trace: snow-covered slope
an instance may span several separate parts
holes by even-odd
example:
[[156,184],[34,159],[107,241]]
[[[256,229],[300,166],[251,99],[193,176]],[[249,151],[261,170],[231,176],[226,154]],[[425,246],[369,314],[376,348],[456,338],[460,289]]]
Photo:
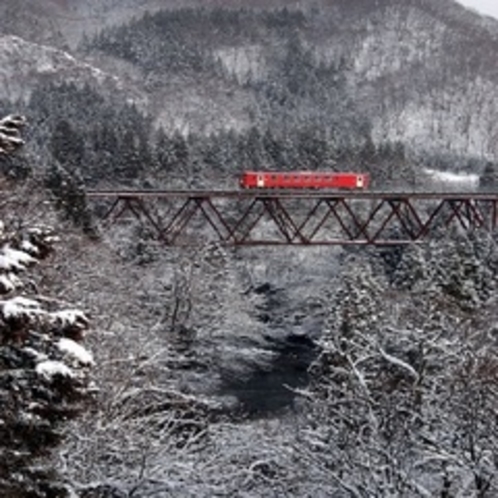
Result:
[[497,157],[498,124],[495,118],[498,110],[498,57],[498,22],[484,22],[475,15],[457,7],[443,13],[435,9],[426,8],[425,3],[412,0],[403,5],[387,6],[381,14],[373,13],[370,19],[357,21],[363,32],[353,40],[349,34],[345,36],[353,58],[352,84],[360,107],[372,118],[374,138],[378,141],[399,140],[413,147],[464,155]]
[[2,36],[0,40],[0,98],[11,100],[28,99],[36,84],[46,82],[71,82],[82,86],[87,85],[97,89],[104,95],[112,96],[123,99],[141,106],[146,105],[146,99],[143,93],[132,87],[117,76],[103,71],[86,62],[78,60],[67,52],[48,46],[28,42],[16,36]]
[[240,33],[234,32],[232,39],[225,34],[221,43],[206,39],[205,46],[233,79],[194,79],[164,71],[145,76],[130,61],[94,54],[94,63],[83,62],[65,52],[48,47],[75,47],[84,33],[93,34],[104,26],[118,25],[140,16],[146,11],[193,6],[236,8],[301,8],[306,19],[298,29],[300,38],[319,61],[332,62],[344,58],[348,73],[351,92],[360,118],[369,117],[375,142],[400,141],[413,148],[467,156],[498,158],[498,122],[495,118],[498,108],[498,22],[477,16],[453,0],[325,0],[309,2],[274,0],[265,3],[260,0],[25,0],[2,0],[0,7],[0,32],[17,35],[0,37],[0,96],[14,99],[27,96],[33,84],[45,78],[91,84],[107,95],[126,92],[126,97],[143,102],[147,95],[150,109],[161,125],[186,131],[210,132],[214,122],[218,127],[239,129],[249,126],[261,103],[253,101],[253,95],[242,86],[248,78],[264,80],[271,72],[276,53],[264,39],[241,40]]

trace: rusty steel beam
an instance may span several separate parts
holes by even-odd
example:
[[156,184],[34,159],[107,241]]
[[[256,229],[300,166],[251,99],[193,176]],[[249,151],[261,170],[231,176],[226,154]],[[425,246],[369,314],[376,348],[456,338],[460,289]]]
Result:
[[423,240],[436,232],[487,230],[491,234],[498,229],[498,194],[480,193],[409,193],[361,192],[287,191],[272,190],[266,191],[90,191],[86,194],[90,202],[98,206],[103,227],[126,222],[131,218],[147,225],[159,240],[168,245],[195,245],[211,242],[234,246],[254,245],[345,245],[406,244]]

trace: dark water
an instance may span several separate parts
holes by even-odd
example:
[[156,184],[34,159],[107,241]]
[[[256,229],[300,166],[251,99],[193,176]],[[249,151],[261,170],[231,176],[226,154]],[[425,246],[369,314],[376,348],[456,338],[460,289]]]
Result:
[[250,416],[265,416],[292,407],[295,396],[293,392],[294,388],[305,387],[309,382],[308,367],[316,357],[318,351],[312,341],[306,337],[290,335],[283,340],[270,344],[268,350],[277,353],[276,358],[267,368],[253,370],[251,374],[243,378],[225,380],[223,392],[234,396],[238,399],[240,409]]

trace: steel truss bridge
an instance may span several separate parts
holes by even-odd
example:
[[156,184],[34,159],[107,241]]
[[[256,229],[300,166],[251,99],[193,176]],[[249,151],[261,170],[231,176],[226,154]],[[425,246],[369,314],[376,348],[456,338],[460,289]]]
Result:
[[418,193],[287,191],[204,191],[100,190],[87,192],[87,197],[103,227],[137,220],[159,241],[168,246],[198,245],[214,242],[229,246],[284,245],[293,246],[342,245],[397,245],[422,241],[431,235],[464,232],[486,231],[491,234],[498,228],[498,193]]

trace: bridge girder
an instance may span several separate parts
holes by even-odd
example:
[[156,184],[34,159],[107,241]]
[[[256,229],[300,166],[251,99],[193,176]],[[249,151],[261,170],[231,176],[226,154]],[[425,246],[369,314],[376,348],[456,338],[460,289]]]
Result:
[[496,231],[498,223],[498,194],[460,193],[388,193],[374,192],[344,193],[316,191],[293,192],[277,191],[237,191],[231,192],[201,191],[90,191],[87,198],[98,207],[99,217],[104,226],[128,222],[131,217],[149,228],[158,240],[169,246],[196,245],[212,242],[230,246],[284,245],[398,245],[422,241],[435,232],[442,234],[455,231],[470,232],[478,230]]

